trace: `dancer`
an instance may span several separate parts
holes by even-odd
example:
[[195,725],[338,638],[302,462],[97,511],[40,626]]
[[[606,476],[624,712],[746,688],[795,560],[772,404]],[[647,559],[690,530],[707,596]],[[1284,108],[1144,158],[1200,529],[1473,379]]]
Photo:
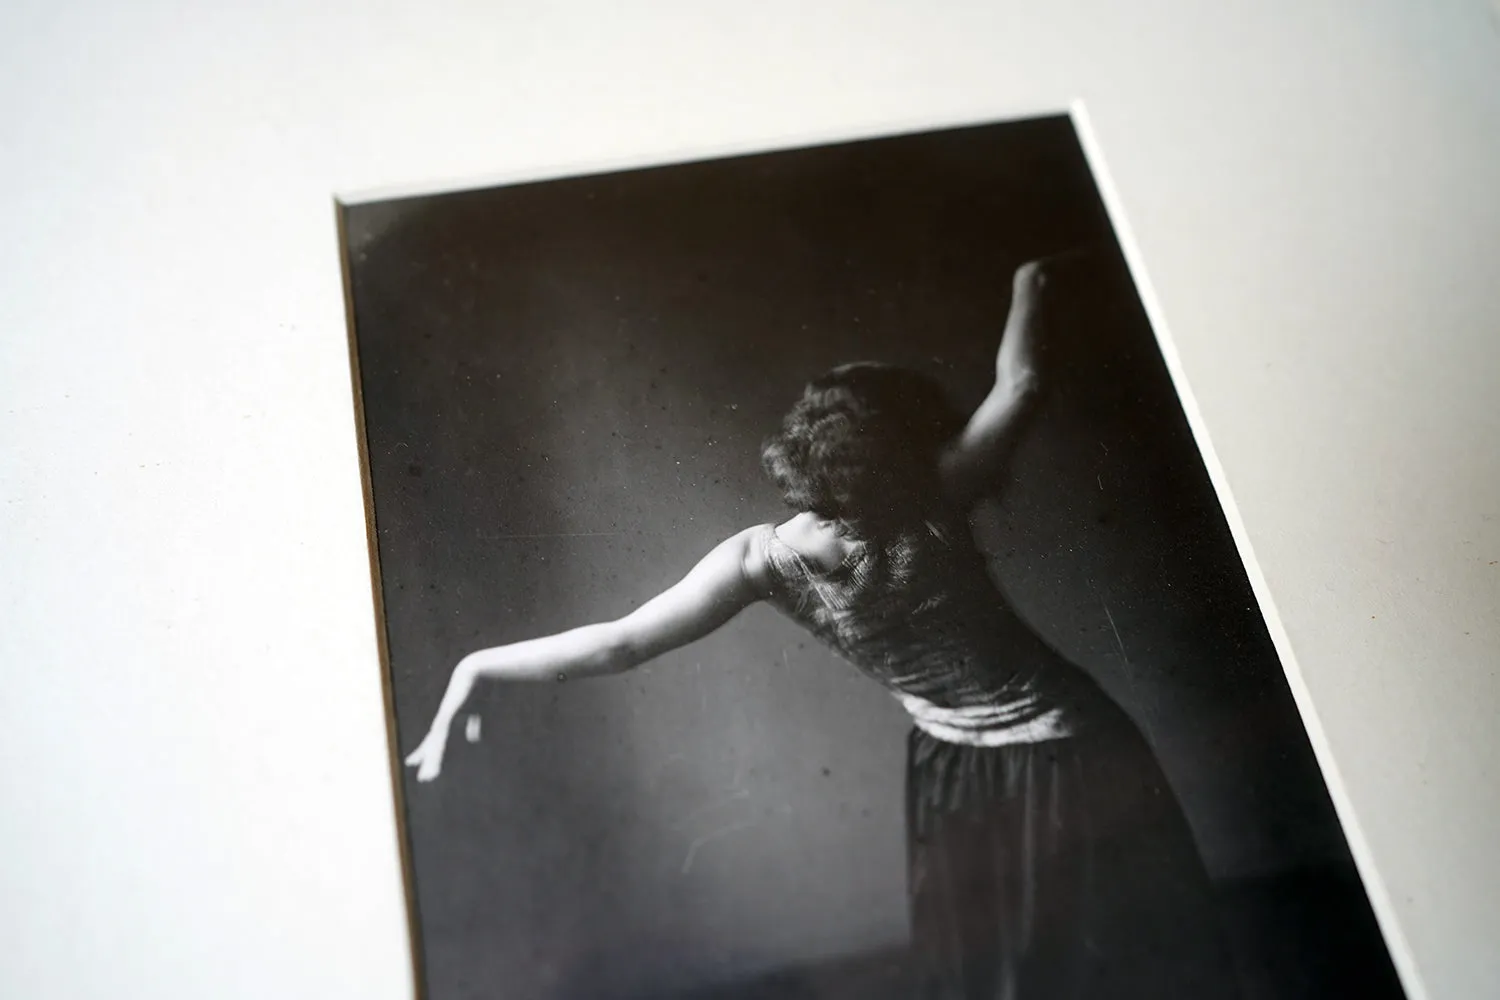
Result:
[[1059,280],[1077,257],[1029,262],[1017,271],[991,392],[967,420],[950,407],[939,384],[914,371],[866,362],[839,367],[810,383],[763,449],[763,464],[795,514],[783,523],[751,526],[717,545],[679,583],[620,619],[468,654],[457,666],[427,735],[405,760],[423,783],[439,776],[455,717],[478,680],[568,680],[625,671],[713,632],[754,602],[768,601],[892,692],[912,717],[907,772],[908,887],[916,993],[921,997],[966,1000],[1223,998],[1238,995],[1219,935],[1211,887],[1179,804],[1138,728],[1084,671],[1066,660],[1012,610],[992,580],[968,524],[972,506],[995,491],[1044,381],[1040,334]]

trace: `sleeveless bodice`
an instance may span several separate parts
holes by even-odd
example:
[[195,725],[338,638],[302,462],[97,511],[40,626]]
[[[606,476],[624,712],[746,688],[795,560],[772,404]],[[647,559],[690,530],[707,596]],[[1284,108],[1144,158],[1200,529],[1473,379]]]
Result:
[[923,730],[950,742],[990,745],[1041,741],[1075,735],[1086,727],[1102,696],[1092,680],[1053,651],[1012,612],[994,583],[964,519],[954,517],[950,523],[929,522],[880,543],[863,542],[835,570],[821,570],[795,551],[767,524],[757,536],[771,580],[771,603],[845,658],[891,691]]

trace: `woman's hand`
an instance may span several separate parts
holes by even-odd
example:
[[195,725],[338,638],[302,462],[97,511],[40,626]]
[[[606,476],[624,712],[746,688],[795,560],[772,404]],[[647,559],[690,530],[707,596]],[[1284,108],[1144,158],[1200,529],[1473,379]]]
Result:
[[1037,294],[1054,284],[1060,275],[1086,263],[1096,255],[1094,247],[1079,247],[1026,262],[1017,269],[1014,278],[1014,290],[1019,294]]
[[1039,293],[1048,288],[1069,272],[1083,268],[1092,262],[1096,263],[1101,255],[1099,248],[1093,245],[1085,245],[1026,262],[1017,269],[1014,278],[1014,288],[1017,293]]
[[1018,267],[1013,278],[1013,290],[1018,295],[1033,295],[1040,292],[1049,282],[1055,268],[1055,261],[1051,258],[1039,258],[1025,263]]
[[417,768],[416,779],[420,782],[430,782],[440,775],[446,744],[446,733],[440,733],[434,728],[422,741],[418,746],[405,760],[405,765]]
[[996,356],[996,386],[999,393],[1017,398],[1029,395],[1037,388],[1045,345],[1040,335],[1046,299],[1051,295],[1045,291],[1051,283],[1055,265],[1052,258],[1042,258],[1023,263],[1014,273],[1011,307]]
[[1029,261],[1017,268],[1013,278],[1012,306],[996,359],[997,383],[1003,390],[1019,396],[1034,393],[1043,380],[1048,344],[1044,329],[1058,282],[1072,283],[1077,276],[1071,274],[1096,256],[1095,248],[1085,246]]

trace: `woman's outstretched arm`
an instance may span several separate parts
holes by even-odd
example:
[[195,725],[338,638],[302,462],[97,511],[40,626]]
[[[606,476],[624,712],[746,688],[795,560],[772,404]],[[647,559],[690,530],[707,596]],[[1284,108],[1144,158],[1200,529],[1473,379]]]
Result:
[[994,386],[941,459],[942,481],[950,499],[966,507],[995,491],[1029,412],[1033,409],[1040,386],[1037,358],[1040,329],[1044,316],[1048,288],[1058,258],[1048,258],[1024,263],[1014,275],[1012,302],[996,357],[996,378]]
[[469,653],[457,665],[427,735],[405,761],[416,768],[418,781],[430,781],[439,774],[452,723],[479,678],[524,681],[577,678],[622,672],[711,633],[763,595],[765,570],[752,540],[756,529],[747,529],[719,544],[676,584],[621,619],[588,625],[553,635]]

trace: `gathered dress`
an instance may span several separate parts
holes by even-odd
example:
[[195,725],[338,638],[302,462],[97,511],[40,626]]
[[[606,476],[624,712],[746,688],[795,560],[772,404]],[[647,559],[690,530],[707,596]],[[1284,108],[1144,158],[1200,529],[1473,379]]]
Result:
[[755,535],[770,576],[770,602],[892,693],[911,716],[906,786],[907,872],[914,994],[932,1000],[1213,1000],[1238,996],[1230,957],[1219,928],[1213,890],[1185,816],[1153,752],[1130,717],[1082,670],[1053,649],[1016,615],[997,588],[963,514],[955,512],[878,541],[863,541],[833,570],[815,567],[767,525]]

